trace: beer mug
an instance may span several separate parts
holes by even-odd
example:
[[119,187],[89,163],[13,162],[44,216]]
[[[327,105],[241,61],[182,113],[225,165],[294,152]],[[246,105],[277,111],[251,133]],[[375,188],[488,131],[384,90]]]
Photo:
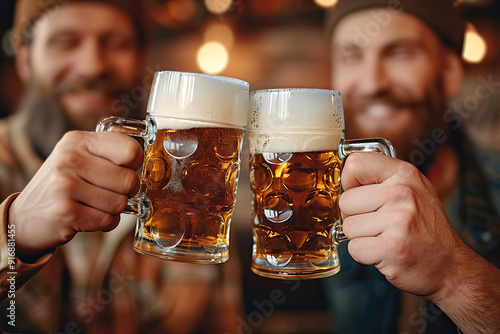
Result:
[[308,89],[271,89],[252,92],[250,96],[251,109],[248,127],[250,151],[250,179],[252,191],[253,246],[252,271],[264,277],[287,279],[308,279],[326,277],[337,273],[340,269],[337,244],[346,239],[343,233],[338,201],[341,189],[340,178],[344,160],[352,152],[374,151],[395,157],[391,143],[383,139],[344,140],[343,108],[340,93],[330,90]]
[[145,154],[139,195],[130,200],[125,212],[138,215],[133,247],[139,253],[169,260],[194,263],[223,263],[229,259],[229,232],[240,168],[240,155],[248,112],[249,86],[247,82],[231,78],[193,73],[162,71],[155,74],[149,98],[146,120],[137,120],[115,117],[106,118],[98,124],[96,131],[113,131],[143,138]]

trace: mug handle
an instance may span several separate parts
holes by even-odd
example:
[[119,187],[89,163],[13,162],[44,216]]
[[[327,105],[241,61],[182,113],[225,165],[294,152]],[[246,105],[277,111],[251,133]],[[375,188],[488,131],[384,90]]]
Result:
[[[157,127],[155,122],[152,118],[148,118],[145,120],[139,120],[112,116],[104,119],[99,122],[96,127],[96,132],[114,132],[144,139],[148,145],[152,145],[156,141]],[[123,213],[130,214],[134,214],[139,218],[145,220],[149,216],[150,208],[150,203],[144,193],[140,193],[134,197],[129,199],[126,207]]]
[[[350,140],[346,140],[342,137],[340,138],[338,150],[340,159],[344,159],[352,153],[365,152],[374,152],[395,158],[396,158],[396,153],[391,143],[387,140],[380,138],[366,139]],[[335,245],[337,245],[343,241],[348,240],[343,231],[342,224],[343,226],[342,217],[340,217],[335,224],[332,231],[332,239]]]

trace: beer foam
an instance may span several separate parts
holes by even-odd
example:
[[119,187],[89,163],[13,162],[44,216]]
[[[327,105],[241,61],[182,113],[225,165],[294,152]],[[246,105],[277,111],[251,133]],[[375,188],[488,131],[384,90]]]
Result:
[[249,142],[252,153],[275,152],[306,152],[328,150],[337,150],[339,141],[343,134],[344,127],[342,102],[340,93],[332,90],[310,89],[271,89],[251,92],[250,101],[251,108],[249,118]]
[[344,135],[342,130],[329,130],[331,131],[286,132],[278,131],[273,133],[269,132],[253,131],[248,134],[250,153],[255,154],[267,152],[286,153],[325,151],[336,151],[340,140]]
[[148,113],[155,118],[158,128],[184,129],[194,127],[204,127],[223,126],[241,128],[246,127],[249,102],[249,84],[241,80],[225,77],[196,73],[168,71],[155,72],[147,109]]

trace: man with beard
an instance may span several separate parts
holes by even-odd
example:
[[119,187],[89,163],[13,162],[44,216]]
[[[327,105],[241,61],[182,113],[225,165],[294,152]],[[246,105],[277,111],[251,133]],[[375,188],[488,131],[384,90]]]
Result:
[[[492,232],[498,231],[499,219],[491,202],[474,200],[483,178],[476,166],[468,144],[457,131],[450,131],[451,114],[447,112],[447,101],[459,92],[463,79],[461,55],[465,25],[455,1],[449,0],[434,1],[340,0],[327,16],[326,25],[330,45],[332,72],[332,88],[341,92],[345,110],[346,135],[350,138],[382,137],[391,141],[399,157],[415,165],[430,181],[446,209],[451,222],[469,246],[493,264],[500,265],[498,244],[500,236]],[[417,332],[456,333],[456,327],[435,304],[422,303],[420,299],[402,293],[395,288],[372,266],[363,266],[353,261],[344,245],[340,249],[342,269],[338,275],[324,282],[334,314],[336,330],[340,333],[393,333],[397,331]],[[474,184],[466,182],[474,175]],[[475,193],[467,192],[472,187]]]
[[[8,197],[1,206],[3,218],[0,239],[0,266],[2,313],[14,304],[13,318],[1,316],[2,326],[7,331],[36,333],[65,332],[114,332],[118,333],[151,332],[189,332],[215,329],[205,321],[215,309],[211,305],[217,290],[214,284],[217,274],[215,267],[173,263],[142,256],[131,250],[135,217],[122,214],[120,225],[116,228],[128,197],[134,196],[138,189],[139,179],[136,173],[143,159],[142,149],[134,139],[122,135],[69,130],[93,130],[100,119],[113,115],[143,118],[137,107],[142,101],[129,99],[132,91],[146,82],[142,64],[145,42],[145,34],[140,1],[106,0],[21,0],[17,2],[13,32],[17,42],[16,64],[19,75],[26,85],[26,95],[18,112],[0,124],[0,185],[2,201],[10,194],[22,191]],[[37,270],[41,270],[16,292],[13,287],[19,287]],[[76,233],[81,232],[108,231],[114,229],[111,233]]]

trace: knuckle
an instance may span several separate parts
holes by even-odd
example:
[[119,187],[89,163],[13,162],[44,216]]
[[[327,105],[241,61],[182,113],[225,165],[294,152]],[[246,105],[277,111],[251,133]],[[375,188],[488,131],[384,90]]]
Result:
[[360,262],[361,258],[360,256],[361,248],[361,241],[356,239],[353,239],[352,241],[351,239],[347,245],[349,254],[356,262]]
[[79,231],[72,228],[58,228],[56,232],[55,231],[57,241],[55,242],[58,244],[63,244],[71,240],[75,235],[75,234]]
[[391,225],[400,237],[401,240],[408,240],[413,235],[418,232],[418,224],[415,224],[416,221],[413,212],[406,210],[399,210],[399,211],[392,213],[389,219],[391,221]]
[[412,213],[406,210],[398,210],[400,211],[393,212],[391,215],[391,221],[398,226],[402,226],[401,227],[410,225],[413,222],[414,218]]
[[58,205],[54,208],[53,213],[55,220],[71,221],[75,221],[77,217],[76,211],[75,204],[71,199],[67,198],[63,198],[58,201]]
[[73,145],[82,141],[84,137],[84,135],[83,131],[69,131],[64,134],[60,142],[61,144],[66,145]]
[[60,177],[64,179],[67,174],[69,171],[63,160],[57,159],[56,158],[54,162],[53,160],[51,167],[52,171],[56,174],[57,177]]
[[71,170],[82,165],[84,161],[82,155],[78,152],[70,148],[69,148],[56,152],[55,156],[52,159],[52,164],[55,171],[59,173],[65,174]]
[[399,280],[400,275],[398,270],[397,267],[394,266],[384,267],[384,275],[389,282],[394,282]]
[[95,139],[95,137],[99,134],[95,133],[87,133],[82,139],[80,143],[79,142],[79,147],[83,150],[90,152],[97,152],[97,150],[96,146],[98,145]]
[[118,224],[120,220],[120,216],[119,215],[109,214],[104,214],[99,225],[99,230],[106,232],[113,230]]
[[405,261],[406,263],[409,258],[411,253],[411,250],[408,244],[405,240],[404,238],[393,237],[389,243],[387,244],[388,250],[389,253],[394,255],[399,261],[400,262],[404,263]]
[[124,137],[126,138],[126,142],[124,142],[123,154],[123,158],[126,164],[127,163],[131,163],[137,161],[139,156],[143,157],[142,156],[142,152],[140,147],[136,141],[132,138],[128,137]]
[[349,238],[354,233],[355,229],[353,222],[351,218],[352,217],[344,217],[342,221],[342,228],[345,235]]
[[116,197],[116,201],[113,206],[111,213],[114,214],[119,214],[125,210],[128,201],[128,197],[124,195],[119,195],[117,196]]
[[140,182],[139,177],[135,172],[131,170],[127,170],[127,172],[123,175],[122,179],[123,185],[123,193],[125,194],[134,195],[137,190],[138,190]]
[[356,169],[361,165],[361,161],[362,157],[361,154],[357,153],[352,153],[346,158],[343,169],[345,170],[343,171],[350,171]]
[[389,195],[392,200],[396,202],[414,203],[416,200],[417,195],[415,191],[411,186],[404,184],[399,184],[391,187],[389,191]]
[[403,162],[402,161],[399,167],[399,173],[401,177],[408,180],[412,180],[416,178],[420,178],[420,171],[413,165],[409,163]]
[[351,192],[347,191],[341,194],[339,198],[339,207],[341,211],[343,211],[347,212],[350,206],[352,198],[351,200],[351,197],[353,197],[349,195],[350,193]]
[[64,154],[62,163],[66,166],[70,168],[75,168],[81,165],[82,165],[82,157],[78,152],[71,150],[69,150]]
[[61,173],[59,173],[63,175],[58,175],[58,179],[55,188],[56,186],[55,190],[59,192],[62,197],[67,199],[63,202],[69,201],[69,194],[73,194],[76,189],[76,185],[73,178],[69,176],[69,172],[65,167]]

